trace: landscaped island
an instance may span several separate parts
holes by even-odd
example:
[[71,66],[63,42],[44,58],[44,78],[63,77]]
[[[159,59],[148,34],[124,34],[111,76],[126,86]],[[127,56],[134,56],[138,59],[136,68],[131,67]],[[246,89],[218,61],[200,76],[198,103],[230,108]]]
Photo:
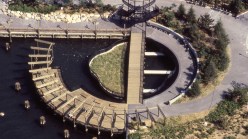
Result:
[[109,50],[99,54],[92,58],[89,63],[90,70],[91,72],[96,78],[104,89],[106,91],[119,97],[124,97],[124,67],[126,52],[127,44],[128,43],[124,42],[118,44],[114,46]]

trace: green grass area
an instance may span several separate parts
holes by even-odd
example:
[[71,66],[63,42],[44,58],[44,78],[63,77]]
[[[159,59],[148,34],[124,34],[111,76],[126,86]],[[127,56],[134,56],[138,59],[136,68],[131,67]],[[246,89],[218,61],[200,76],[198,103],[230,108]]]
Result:
[[89,63],[90,69],[97,77],[102,86],[109,91],[117,93],[117,95],[123,96],[124,92],[124,67],[125,57],[126,53],[127,43],[120,43],[109,50],[94,57]]

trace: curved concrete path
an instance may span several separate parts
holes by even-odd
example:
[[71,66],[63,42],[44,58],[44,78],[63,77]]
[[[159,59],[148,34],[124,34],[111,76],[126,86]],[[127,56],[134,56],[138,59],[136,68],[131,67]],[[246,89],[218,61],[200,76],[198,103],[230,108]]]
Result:
[[[206,110],[212,107],[216,104],[221,101],[223,92],[227,91],[227,90],[232,88],[231,82],[234,82],[248,84],[248,55],[248,22],[247,18],[236,19],[233,17],[211,9],[193,5],[181,0],[157,0],[156,5],[159,6],[171,6],[174,2],[177,6],[183,3],[187,9],[193,7],[197,16],[207,13],[211,15],[213,19],[217,20],[221,19],[227,34],[229,35],[230,42],[229,47],[231,51],[230,64],[230,68],[227,74],[222,82],[216,87],[212,93],[207,96],[200,99],[185,103],[170,105],[159,104],[165,113],[166,115],[170,116],[186,114],[194,113]],[[106,0],[103,2],[115,5],[121,4],[121,0]],[[247,14],[242,17],[248,17],[248,14]],[[157,105],[156,100],[153,105]]]

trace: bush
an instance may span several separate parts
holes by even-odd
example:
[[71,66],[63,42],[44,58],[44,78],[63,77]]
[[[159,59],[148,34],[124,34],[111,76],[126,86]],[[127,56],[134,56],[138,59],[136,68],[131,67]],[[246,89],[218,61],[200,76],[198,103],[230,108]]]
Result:
[[19,3],[13,3],[9,5],[9,9],[13,11],[29,12],[32,12],[45,13],[45,14],[53,12],[60,9],[59,8],[57,5],[40,5],[35,3],[31,4],[25,4],[21,2],[17,2]]
[[215,129],[214,127],[211,128],[206,131],[209,135],[210,135],[214,133]]
[[193,83],[192,88],[188,91],[187,95],[191,97],[195,97],[200,95],[201,93],[199,85],[199,82],[197,81]]
[[224,100],[222,101],[218,104],[216,109],[214,111],[210,112],[208,116],[207,115],[207,120],[210,122],[217,124],[220,123],[224,116],[229,115],[230,115],[230,116],[235,114],[235,110],[239,108],[239,105],[236,103],[232,101],[226,100]]
[[233,90],[229,90],[228,92],[228,96],[227,99],[230,99],[228,100],[233,101],[237,103],[240,107],[248,103],[248,98],[247,91],[248,93],[248,88],[247,86],[243,87],[239,86],[234,86],[234,89]]
[[203,70],[203,82],[207,84],[208,83],[214,81],[214,80],[217,76],[217,70],[215,64],[211,59],[208,63],[207,61],[207,63]]
[[222,50],[219,50],[215,51],[215,54],[213,54],[213,61],[215,64],[218,70],[223,71],[227,69],[230,61],[227,53],[226,50],[220,51]]
[[194,9],[191,7],[188,12],[186,16],[186,19],[188,23],[195,23],[196,21],[196,17]]
[[141,134],[137,132],[134,133],[130,134],[129,133],[128,138],[131,139],[141,139]]
[[226,136],[222,139],[236,139],[236,137],[232,136]]
[[181,5],[179,6],[177,11],[176,14],[177,18],[183,20],[185,19],[186,12],[185,8],[183,4],[179,4]]
[[199,29],[197,25],[197,24],[194,23],[194,24],[185,29],[185,35],[189,37],[190,38],[192,42],[197,41],[201,40],[200,39]]

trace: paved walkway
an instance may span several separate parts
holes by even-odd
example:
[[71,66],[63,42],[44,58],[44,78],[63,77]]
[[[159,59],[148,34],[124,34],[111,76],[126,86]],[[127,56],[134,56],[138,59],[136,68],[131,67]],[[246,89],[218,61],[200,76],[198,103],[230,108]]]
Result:
[[[226,15],[220,12],[211,9],[193,5],[192,4],[188,4],[184,1],[180,0],[157,0],[156,5],[159,6],[171,6],[174,2],[177,6],[183,3],[187,9],[191,7],[191,5],[194,9],[197,16],[202,14],[209,13],[215,20],[221,19],[225,29],[230,39],[230,43],[229,47],[231,51],[230,64],[231,65],[229,70],[223,81],[219,84],[211,94],[203,98],[186,103],[170,105],[171,106],[160,104],[166,115],[170,116],[175,115],[189,114],[206,110],[212,107],[220,101],[221,101],[223,92],[228,90],[232,88],[231,82],[234,82],[248,84],[248,64],[247,66],[248,60],[248,53],[246,53],[248,50],[248,21],[246,18],[248,14],[243,15],[244,18],[235,19],[235,18],[229,15]],[[104,3],[119,4],[121,3],[121,0],[105,0]]]
[[141,60],[142,42],[142,33],[136,33],[132,32],[131,34],[129,56],[128,75],[127,95],[127,104],[139,104],[140,102],[140,89],[141,79],[140,81],[141,75],[141,69],[140,65],[142,58]]
[[183,45],[182,45],[171,35],[169,35],[157,29],[155,29],[151,27],[147,27],[147,30],[146,37],[151,39],[162,44],[168,48],[174,54],[178,61],[179,67],[178,71],[178,75],[174,83],[167,89],[159,94],[156,95],[150,98],[148,98],[144,100],[142,106],[141,104],[137,105],[129,105],[129,112],[134,112],[134,109],[145,109],[146,107],[150,108],[151,107],[155,107],[159,104],[161,107],[166,106],[165,103],[179,95],[181,91],[183,91],[188,85],[190,81],[193,77],[194,71],[193,62],[192,58],[190,54]]

